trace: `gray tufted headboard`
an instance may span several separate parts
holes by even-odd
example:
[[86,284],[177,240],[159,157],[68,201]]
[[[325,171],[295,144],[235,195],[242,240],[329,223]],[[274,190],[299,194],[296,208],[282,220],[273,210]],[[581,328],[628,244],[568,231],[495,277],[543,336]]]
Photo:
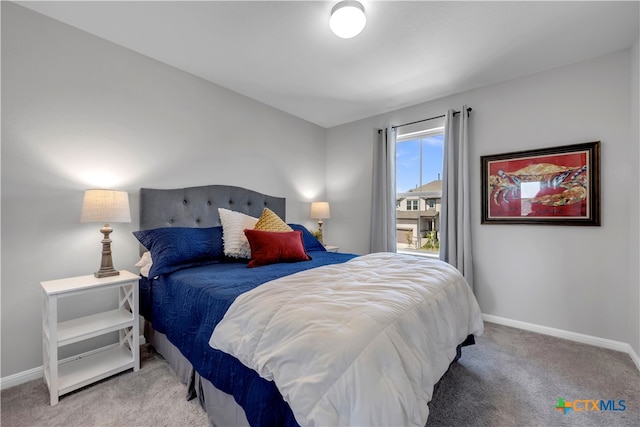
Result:
[[158,189],[140,188],[140,230],[167,227],[212,227],[221,225],[217,208],[224,208],[244,213],[258,218],[266,206],[285,220],[285,198],[275,197],[263,194],[240,187],[221,185],[210,185],[177,189]]

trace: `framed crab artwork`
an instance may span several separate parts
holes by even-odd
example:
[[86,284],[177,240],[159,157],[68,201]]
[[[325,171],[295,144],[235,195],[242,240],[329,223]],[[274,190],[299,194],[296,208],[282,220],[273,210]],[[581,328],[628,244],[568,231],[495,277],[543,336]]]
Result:
[[600,141],[556,147],[484,156],[481,157],[482,189],[482,223],[507,224],[578,225],[593,226],[600,226]]

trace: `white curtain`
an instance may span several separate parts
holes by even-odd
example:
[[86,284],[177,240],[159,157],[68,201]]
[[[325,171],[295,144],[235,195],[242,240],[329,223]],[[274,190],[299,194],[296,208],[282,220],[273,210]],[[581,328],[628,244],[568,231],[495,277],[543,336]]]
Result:
[[396,217],[395,160],[396,130],[392,128],[387,130],[379,130],[375,141],[373,173],[372,198],[371,241],[370,252],[396,252]]
[[463,275],[473,290],[473,276],[471,242],[470,195],[471,189],[469,185],[470,176],[468,125],[468,115],[467,106],[463,106],[459,114],[455,116],[453,110],[448,110],[445,116],[443,182],[441,208],[441,226],[440,259],[456,267]]

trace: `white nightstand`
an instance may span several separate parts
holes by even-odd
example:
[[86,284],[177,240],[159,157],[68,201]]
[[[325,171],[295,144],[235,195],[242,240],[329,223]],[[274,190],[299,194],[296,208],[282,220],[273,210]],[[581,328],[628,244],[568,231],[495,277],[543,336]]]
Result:
[[[139,350],[138,289],[139,276],[127,271],[122,270],[119,275],[103,278],[97,278],[91,275],[41,282],[43,293],[43,360],[45,380],[49,388],[51,405],[57,404],[60,396],[99,380],[131,368],[135,371],[139,370],[140,364]],[[119,288],[119,308],[117,309],[58,323],[58,298],[109,288]],[[119,330],[119,345],[109,346],[105,350],[59,365],[57,348]]]
[[339,250],[339,246],[337,246],[325,245],[325,247],[326,251],[331,252],[338,252]]

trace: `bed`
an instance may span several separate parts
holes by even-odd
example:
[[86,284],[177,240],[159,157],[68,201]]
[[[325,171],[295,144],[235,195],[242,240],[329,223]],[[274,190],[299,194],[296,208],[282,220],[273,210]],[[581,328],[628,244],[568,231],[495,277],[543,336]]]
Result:
[[[460,355],[460,347],[473,343],[473,336],[481,334],[483,326],[476,300],[459,273],[442,262],[395,254],[371,254],[363,256],[329,252],[300,224],[288,224],[291,231],[248,233],[252,260],[232,258],[223,252],[234,244],[226,215],[247,216],[262,221],[266,212],[285,219],[286,200],[235,186],[212,185],[168,190],[140,189],[140,232],[134,233],[154,259],[149,275],[140,279],[140,308],[145,320],[145,337],[167,361],[186,385],[188,398],[198,398],[212,425],[330,425],[379,424],[425,425],[433,386]],[[297,249],[294,258],[276,258],[254,268],[249,268],[263,253],[272,256],[269,247],[281,245],[278,239],[259,245],[266,238],[294,240]],[[371,390],[385,390],[379,395]],[[409,313],[396,317],[395,312]]]

